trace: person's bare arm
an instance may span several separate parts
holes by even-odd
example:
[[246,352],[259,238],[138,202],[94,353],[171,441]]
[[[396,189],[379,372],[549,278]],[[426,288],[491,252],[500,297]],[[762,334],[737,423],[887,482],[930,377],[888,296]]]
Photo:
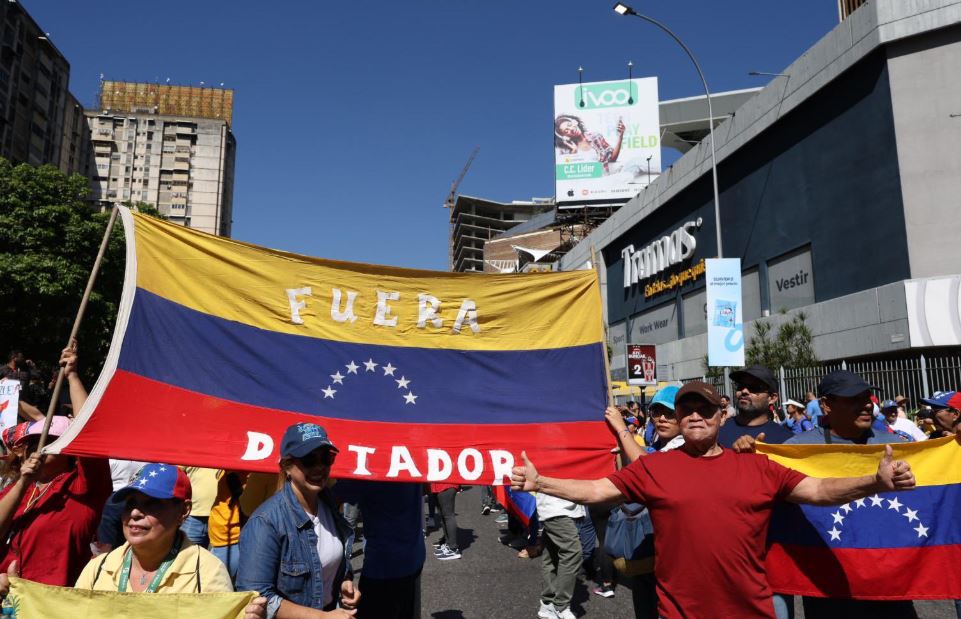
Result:
[[523,466],[513,467],[511,489],[532,492],[540,492],[580,504],[613,504],[625,502],[625,498],[612,482],[605,478],[593,480],[579,480],[551,478],[539,475],[534,465],[526,456],[526,452],[522,452]]
[[22,401],[18,401],[18,411],[21,417],[33,421],[42,421],[45,417],[42,411],[34,405]]
[[807,477],[798,484],[788,496],[790,502],[818,505],[833,505],[842,504],[881,492],[908,490],[913,489],[916,484],[915,477],[907,462],[893,460],[891,446],[886,444],[885,453],[875,475],[845,478],[821,478]]
[[622,455],[628,464],[645,454],[644,450],[634,439],[633,435],[627,427],[619,410],[615,407],[611,406],[605,410],[605,419],[610,430],[614,435]]
[[77,364],[77,341],[74,339],[67,348],[63,349],[60,360],[60,364],[64,369],[65,378],[67,379],[71,404],[73,408],[73,414],[77,415],[87,398],[87,392],[79,376]]

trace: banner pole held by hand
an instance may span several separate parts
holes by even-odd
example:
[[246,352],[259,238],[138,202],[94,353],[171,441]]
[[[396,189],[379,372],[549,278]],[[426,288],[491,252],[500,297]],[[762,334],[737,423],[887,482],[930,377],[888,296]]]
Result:
[[594,245],[592,243],[591,248],[591,263],[597,278],[599,295],[601,296],[601,306],[602,310],[601,319],[604,337],[603,348],[603,354],[605,374],[605,381],[607,388],[607,406],[614,406],[614,398],[612,390],[610,370],[610,361],[608,355],[608,346],[609,340],[607,326],[604,316],[603,309],[604,304],[603,297],[603,292],[601,287],[599,267]]
[[[68,347],[75,341],[93,288],[118,214],[118,207],[114,206],[111,212],[103,238],[78,309],[68,341]],[[41,453],[47,442],[48,434],[54,412],[57,406],[65,373],[65,368],[61,364],[45,418],[44,424],[36,453]]]

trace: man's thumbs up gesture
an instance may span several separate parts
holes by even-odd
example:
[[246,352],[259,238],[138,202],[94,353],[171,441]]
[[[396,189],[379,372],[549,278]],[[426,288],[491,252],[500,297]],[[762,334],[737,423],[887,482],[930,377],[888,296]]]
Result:
[[892,456],[892,449],[890,445],[885,445],[885,453],[879,464],[876,479],[879,485],[883,486],[887,490],[907,490],[915,487],[916,481],[908,463],[902,460],[894,460]]
[[512,471],[511,489],[517,491],[535,491],[538,478],[538,473],[534,465],[527,456],[525,450],[522,453],[523,466],[515,466]]

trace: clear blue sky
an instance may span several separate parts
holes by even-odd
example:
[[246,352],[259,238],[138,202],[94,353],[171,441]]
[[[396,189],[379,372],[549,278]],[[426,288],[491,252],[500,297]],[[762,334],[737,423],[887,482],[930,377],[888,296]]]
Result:
[[[577,66],[585,67],[585,82],[624,78],[628,59],[634,61],[634,77],[658,76],[661,100],[700,94],[702,86],[683,51],[665,34],[642,21],[613,14],[609,0],[407,0],[337,1],[165,0],[158,4],[115,0],[21,0],[71,64],[71,91],[86,105],[93,105],[101,72],[108,79],[218,85],[236,89],[233,129],[238,141],[233,236],[241,240],[321,257],[446,270],[448,221],[442,202],[474,145],[482,149],[459,191],[503,201],[553,196],[552,85],[577,81]],[[747,76],[749,70],[779,72],[837,24],[836,2],[662,1],[632,4],[673,28],[698,56],[712,90],[723,91],[763,85],[767,79]]]

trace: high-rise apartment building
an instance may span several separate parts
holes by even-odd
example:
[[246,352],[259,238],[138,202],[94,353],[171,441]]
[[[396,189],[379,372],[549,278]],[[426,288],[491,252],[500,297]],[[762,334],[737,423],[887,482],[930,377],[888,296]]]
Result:
[[16,163],[27,163],[33,165],[50,164],[60,166],[64,136],[64,123],[68,105],[73,106],[75,102],[68,92],[69,64],[42,29],[16,0],[0,1],[0,101],[0,155]]
[[145,202],[156,208],[173,222],[221,236],[230,236],[236,142],[231,130],[233,91],[226,89],[105,81],[101,85],[98,109],[85,111],[90,136],[93,166],[91,174],[92,199],[104,205],[128,202]]

